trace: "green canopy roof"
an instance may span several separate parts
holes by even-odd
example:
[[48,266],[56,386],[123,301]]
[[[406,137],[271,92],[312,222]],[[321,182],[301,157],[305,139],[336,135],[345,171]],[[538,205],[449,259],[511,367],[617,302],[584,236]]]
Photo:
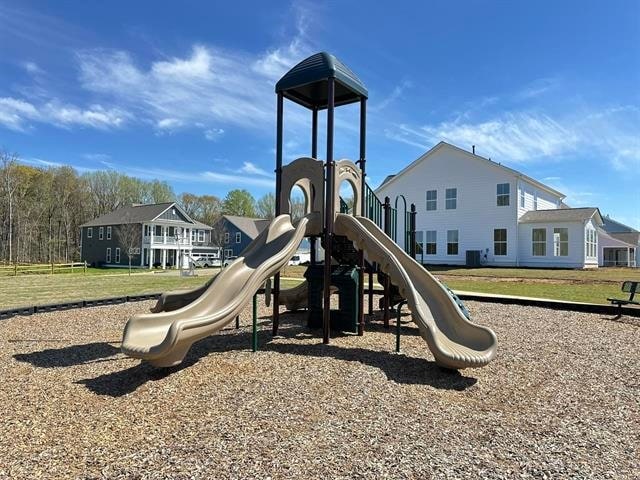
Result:
[[368,97],[368,91],[362,82],[350,69],[334,56],[326,52],[322,52],[313,55],[297,64],[278,81],[275,89],[277,93],[281,93],[287,98],[308,108],[316,107],[320,109],[327,108],[328,97],[327,79],[335,78],[335,106],[343,105],[359,101]]

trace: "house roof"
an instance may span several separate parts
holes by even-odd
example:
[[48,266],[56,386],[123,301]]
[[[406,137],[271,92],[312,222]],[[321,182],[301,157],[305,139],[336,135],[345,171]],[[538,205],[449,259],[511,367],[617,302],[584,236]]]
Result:
[[463,149],[457,146],[441,140],[440,142],[392,177],[388,176],[376,190],[376,194],[381,188],[386,187],[391,184],[406,173],[424,161],[434,153],[442,148],[450,148],[463,153],[479,161],[485,162],[488,165],[499,168],[509,173],[521,178],[537,187],[563,199],[567,196],[564,194],[518,171],[494,161]]
[[519,223],[576,222],[583,222],[595,217],[597,226],[602,224],[602,218],[598,208],[594,207],[586,207],[584,208],[567,208],[529,211],[520,217]]
[[175,204],[175,202],[166,202],[168,203],[146,204],[139,205],[135,204],[120,208],[109,213],[103,215],[81,225],[81,227],[92,226],[98,226],[122,224],[140,223],[153,220],[169,208]]
[[[636,232],[607,232],[607,234],[611,237],[631,245],[636,246],[640,245],[640,232],[634,231]],[[606,227],[605,230],[606,231]]]
[[289,99],[308,108],[316,107],[320,109],[327,108],[328,98],[328,91],[327,80],[331,78],[335,79],[335,106],[343,105],[359,101],[363,98],[367,98],[368,92],[361,80],[343,63],[333,55],[326,52],[320,52],[307,58],[296,65],[284,75],[276,84],[275,91],[282,94]]
[[192,219],[193,223],[196,228],[201,229],[212,230],[212,227],[208,225],[198,221]]
[[271,220],[257,218],[245,217],[241,216],[223,215],[223,218],[227,221],[233,224],[244,233],[252,239],[257,237],[269,224]]
[[607,232],[612,233],[638,233],[638,230],[635,229],[615,220],[611,218],[607,215],[607,216],[603,217],[603,224],[602,228]]

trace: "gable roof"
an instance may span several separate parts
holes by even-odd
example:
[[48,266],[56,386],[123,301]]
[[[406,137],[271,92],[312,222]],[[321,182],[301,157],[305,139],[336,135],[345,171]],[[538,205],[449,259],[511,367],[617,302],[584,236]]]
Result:
[[569,208],[542,210],[528,211],[519,219],[519,223],[573,222],[584,222],[594,217],[597,225],[602,225],[602,217],[597,207],[585,207],[583,208]]
[[139,223],[148,221],[152,221],[172,206],[176,206],[184,214],[186,218],[191,218],[174,202],[165,202],[167,203],[147,204],[135,204],[123,207],[103,215],[81,225],[81,227]]
[[406,173],[424,161],[429,157],[442,148],[449,148],[465,154],[470,157],[489,165],[503,170],[517,177],[521,178],[537,187],[563,199],[567,196],[564,194],[518,171],[494,161],[463,149],[457,146],[441,140],[440,142],[396,174],[391,178],[387,177],[383,183],[375,189],[376,194],[382,188],[391,184]]
[[253,239],[257,237],[269,224],[271,220],[257,218],[245,217],[241,216],[223,215],[222,218],[231,223],[248,236]]
[[640,232],[636,231],[634,232],[617,232],[619,233],[611,232],[607,232],[607,234],[611,237],[626,243],[632,246],[640,246]]

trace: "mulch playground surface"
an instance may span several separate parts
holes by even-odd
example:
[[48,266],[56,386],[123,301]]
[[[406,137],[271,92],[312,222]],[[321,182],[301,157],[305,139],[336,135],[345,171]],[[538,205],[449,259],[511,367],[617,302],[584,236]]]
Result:
[[499,343],[498,357],[485,368],[452,372],[439,369],[408,314],[403,317],[401,354],[394,354],[394,328],[386,330],[378,318],[369,323],[364,337],[346,334],[334,337],[330,345],[321,345],[320,332],[304,328],[304,313],[282,315],[281,335],[272,340],[267,308],[260,304],[260,352],[251,353],[251,306],[243,312],[240,329],[229,328],[194,345],[182,368],[160,371],[120,354],[119,343],[126,318],[149,309],[151,301],[43,314],[0,321],[0,478],[172,478],[372,479],[383,478],[636,478],[640,469],[640,319],[623,318],[619,321],[600,315],[515,306],[466,302],[474,320],[495,330]]

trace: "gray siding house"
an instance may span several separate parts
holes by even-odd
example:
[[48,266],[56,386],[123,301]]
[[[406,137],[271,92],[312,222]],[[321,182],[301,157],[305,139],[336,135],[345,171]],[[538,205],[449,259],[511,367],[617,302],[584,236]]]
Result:
[[224,215],[216,222],[213,227],[215,231],[222,232],[223,237],[222,241],[222,245],[224,249],[224,258],[228,258],[234,256],[238,256],[269,224],[271,220],[238,216]]
[[212,227],[205,225],[190,218],[182,208],[174,202],[155,204],[136,204],[118,209],[81,225],[81,259],[94,266],[128,266],[130,256],[132,265],[151,268],[156,267],[165,268],[187,266],[189,257],[205,254],[220,257],[220,247],[212,243]]

